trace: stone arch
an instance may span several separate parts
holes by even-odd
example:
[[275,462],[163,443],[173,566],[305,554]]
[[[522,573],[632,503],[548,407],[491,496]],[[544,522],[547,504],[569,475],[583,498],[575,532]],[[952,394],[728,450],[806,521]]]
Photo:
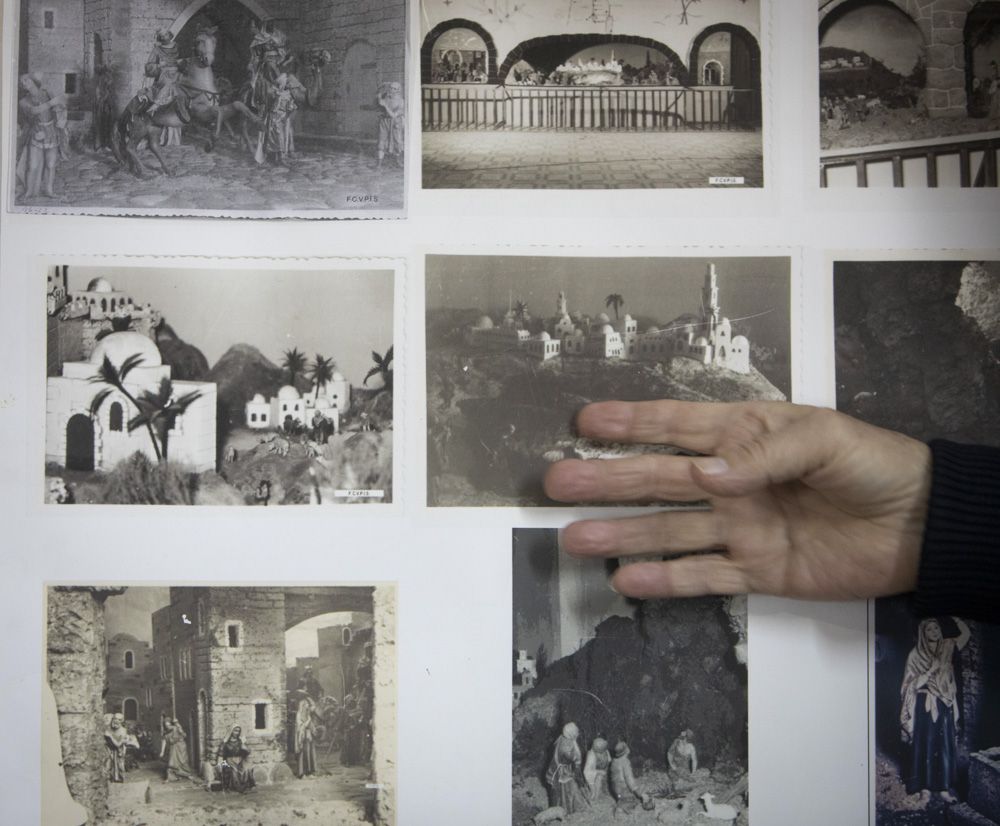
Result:
[[[191,0],[169,28],[176,37],[188,22],[200,11],[212,1],[210,0]],[[236,0],[247,9],[259,20],[264,21],[270,19],[270,14],[258,0]]]
[[476,33],[485,42],[487,53],[487,74],[489,83],[497,83],[498,74],[497,69],[498,56],[495,43],[489,32],[478,23],[464,18],[456,18],[443,22],[434,27],[426,36],[421,47],[421,82],[427,84],[432,82],[433,56],[433,48],[438,39],[447,31],[458,28],[466,28]]
[[[711,85],[724,85],[726,81],[725,68],[719,60],[711,59],[706,61],[702,70],[700,80],[702,85],[710,86]],[[711,80],[709,76],[710,69],[712,74]]]
[[[732,37],[735,49],[739,49],[742,56],[740,62],[743,66],[737,68],[735,52],[730,69],[730,77],[724,80],[725,84],[745,88],[760,90],[762,85],[761,70],[762,66],[760,46],[755,36],[747,29],[736,24],[722,23],[706,27],[693,39],[689,52],[689,85],[698,85],[701,80],[699,76],[699,58],[702,47],[706,40],[715,33],[728,32]],[[748,82],[745,86],[742,82],[745,78]],[[736,43],[742,44],[737,48]]]
[[965,56],[965,80],[968,114],[973,117],[986,117],[989,111],[989,99],[985,93],[975,94],[973,88],[977,70],[975,56],[977,48],[989,39],[992,30],[994,37],[1000,37],[1000,0],[982,0],[982,2],[977,2],[969,12],[963,30],[963,40]]
[[892,6],[909,18],[921,32],[924,38],[925,44],[929,41],[929,31],[925,22],[914,15],[911,3],[906,0],[826,0],[820,3],[819,12],[819,33],[821,41],[827,29],[843,14],[850,9],[870,5]]
[[126,697],[122,703],[122,713],[126,722],[138,722],[138,709],[139,705],[137,700],[133,697]]
[[89,415],[79,413],[70,417],[66,425],[66,445],[65,466],[69,470],[93,471],[95,467],[95,445],[96,437],[93,419]]
[[512,49],[497,72],[497,82],[503,82],[514,65],[524,58],[526,54],[541,47],[552,46],[562,59],[557,59],[555,64],[546,70],[546,67],[535,67],[548,73],[575,53],[591,46],[619,43],[642,46],[659,52],[670,59],[682,70],[686,71],[685,63],[676,52],[662,42],[649,38],[632,35],[618,34],[588,34],[563,34],[533,38],[522,42]]

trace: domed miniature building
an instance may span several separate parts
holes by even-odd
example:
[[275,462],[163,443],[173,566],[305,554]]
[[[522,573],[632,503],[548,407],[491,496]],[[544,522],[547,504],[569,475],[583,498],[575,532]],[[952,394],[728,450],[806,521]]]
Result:
[[539,339],[543,341],[550,341],[551,337],[549,333],[544,331],[539,334]]
[[655,325],[651,325],[647,330],[646,332],[649,333],[656,333],[660,332],[660,331],[659,327]]
[[488,315],[482,315],[476,322],[474,326],[477,329],[481,329],[485,330],[494,328],[494,323]]
[[277,398],[281,401],[291,401],[300,399],[301,395],[297,389],[290,385],[285,385],[278,390]]
[[104,277],[98,277],[90,281],[87,288],[87,292],[104,293],[110,293],[114,291],[110,283]]
[[344,375],[338,371],[334,371],[334,372],[331,378],[331,382],[335,383],[342,382],[346,382],[346,379]]
[[607,314],[602,312],[598,315],[596,319],[597,323],[605,324],[610,322],[610,318]]
[[265,399],[262,393],[256,393],[252,399],[252,403],[257,404],[261,404],[265,403]]
[[130,331],[112,333],[100,340],[91,355],[90,360],[91,364],[100,365],[106,356],[117,369],[129,358],[135,355],[141,356],[142,360],[138,366],[146,368],[159,366],[163,363],[160,353],[154,342],[147,337],[139,333]]
[[613,328],[610,324],[606,323],[601,327],[601,333],[604,335],[611,335],[615,332]]

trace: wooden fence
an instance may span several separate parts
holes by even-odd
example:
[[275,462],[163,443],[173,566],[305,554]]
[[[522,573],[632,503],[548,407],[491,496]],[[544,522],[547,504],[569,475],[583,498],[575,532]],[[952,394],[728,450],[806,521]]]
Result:
[[469,130],[594,130],[617,131],[730,130],[757,128],[761,121],[760,91],[717,87],[560,87],[556,86],[526,87],[477,84],[429,84],[422,88],[422,122],[424,131]]
[[858,151],[825,151],[821,157],[821,186],[833,188],[904,187],[997,187],[1000,156],[1000,138],[977,136],[966,138],[951,138],[941,141],[918,141]]

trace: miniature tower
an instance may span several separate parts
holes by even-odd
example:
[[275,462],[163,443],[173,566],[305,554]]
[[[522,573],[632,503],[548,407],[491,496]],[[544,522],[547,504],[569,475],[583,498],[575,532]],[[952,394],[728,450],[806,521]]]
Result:
[[716,269],[714,264],[709,264],[706,273],[702,294],[702,307],[703,317],[709,332],[708,338],[710,342],[714,341],[715,334],[720,318],[719,292],[718,290]]
[[557,302],[557,308],[556,315],[560,318],[568,315],[568,304],[566,295],[564,291],[560,291]]

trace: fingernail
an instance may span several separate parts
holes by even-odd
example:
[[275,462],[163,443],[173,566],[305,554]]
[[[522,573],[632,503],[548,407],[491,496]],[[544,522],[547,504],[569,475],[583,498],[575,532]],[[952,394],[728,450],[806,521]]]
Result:
[[704,474],[708,476],[718,476],[726,474],[730,469],[728,463],[723,459],[719,457],[700,457],[692,460],[694,465]]

